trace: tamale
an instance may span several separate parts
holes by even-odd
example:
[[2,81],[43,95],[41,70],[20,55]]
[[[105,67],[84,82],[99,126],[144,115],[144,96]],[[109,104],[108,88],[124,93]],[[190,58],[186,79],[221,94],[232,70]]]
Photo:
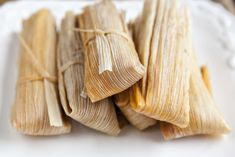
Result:
[[92,102],[95,102],[118,93],[127,89],[141,79],[145,71],[144,68],[140,62],[134,46],[133,42],[128,33],[128,30],[122,17],[118,12],[113,3],[109,0],[104,0],[92,6],[85,7],[82,14],[78,17],[79,21],[79,28],[75,30],[80,31],[85,51],[85,86],[87,94],[90,98]]
[[[195,63],[195,59],[192,64],[192,70],[190,82],[189,99],[190,97],[190,121],[189,125],[185,128],[180,128],[171,124],[165,123],[164,122],[160,124],[160,126],[162,134],[166,140],[168,140],[182,137],[195,135],[199,134],[214,135],[218,135],[227,133],[231,130],[221,114],[218,110],[210,94],[210,90],[206,86],[209,82],[208,83],[209,79],[204,77],[204,81],[199,69]],[[202,68],[205,70],[205,67]]]
[[15,102],[12,108],[11,119],[12,125],[21,133],[32,135],[53,135],[69,133],[71,129],[70,123],[64,118],[60,108],[60,102],[58,98],[57,79],[56,50],[57,39],[54,16],[46,9],[42,9],[34,14],[27,20],[23,21],[23,30],[20,36],[19,36],[21,44],[21,54],[19,68],[19,73],[16,91],[16,97]]
[[111,135],[117,135],[120,131],[114,105],[110,98],[107,98],[93,104],[88,97],[84,97],[83,93],[85,89],[84,84],[84,59],[83,48],[79,33],[72,30],[80,24],[76,21],[76,17],[73,12],[68,12],[65,17],[62,21],[59,41],[58,56],[59,70],[60,68],[59,77],[59,88],[62,104],[66,114],[74,119],[79,122],[89,127]]
[[[131,105],[134,110],[147,116],[161,121],[165,121],[176,125],[180,127],[186,127],[189,122],[189,100],[188,96],[190,71],[188,64],[189,60],[187,48],[188,30],[187,10],[185,7],[179,6],[178,1],[174,0],[158,0],[154,1],[150,0],[146,0],[144,4],[144,8],[136,27],[135,31],[134,39],[141,62],[147,70],[147,73],[142,80],[131,89],[132,92]],[[143,97],[143,101],[136,101]]]
[[131,107],[130,104],[130,93],[129,89],[124,91],[123,92],[116,95],[115,96],[115,102],[117,106],[118,106],[122,113],[126,118],[129,122],[129,123],[135,127],[140,130],[143,130],[151,126],[156,124],[156,120],[152,119],[134,111]]

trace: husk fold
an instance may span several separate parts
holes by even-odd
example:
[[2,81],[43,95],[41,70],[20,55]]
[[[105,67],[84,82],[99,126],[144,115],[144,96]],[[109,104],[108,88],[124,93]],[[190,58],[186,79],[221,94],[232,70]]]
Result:
[[117,106],[118,106],[122,113],[128,121],[132,125],[138,129],[141,130],[143,130],[151,126],[155,125],[157,121],[151,118],[145,116],[141,114],[136,112],[131,108],[130,103],[130,93],[129,89],[123,92],[116,95],[115,96],[115,102]]

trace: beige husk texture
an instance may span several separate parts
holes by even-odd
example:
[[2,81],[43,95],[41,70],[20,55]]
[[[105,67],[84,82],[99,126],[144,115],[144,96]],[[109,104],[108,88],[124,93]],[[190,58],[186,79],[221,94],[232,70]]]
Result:
[[[139,60],[132,40],[128,33],[127,27],[125,24],[124,20],[110,0],[104,0],[92,6],[85,7],[82,14],[78,17],[79,21],[79,32],[80,30],[85,52],[85,83],[86,91],[92,102],[95,102],[105,98],[121,92],[127,89],[143,77],[145,71]],[[100,30],[98,33],[97,29]]]
[[212,89],[210,81],[209,74],[208,70],[206,66],[202,66],[200,69],[201,71],[202,77],[208,90],[212,96]]
[[131,107],[130,104],[130,94],[129,89],[119,94],[115,95],[115,102],[117,106],[118,106],[122,113],[129,122],[132,125],[140,130],[143,130],[151,126],[156,124],[156,120],[152,119],[134,111]]
[[[208,87],[209,80],[207,74],[206,77],[204,72],[201,76],[200,70],[196,63],[196,59],[193,59],[191,63],[192,65],[192,71],[190,81],[189,100],[190,98],[190,121],[189,125],[185,128],[180,128],[171,124],[166,123],[162,122],[160,126],[162,134],[166,140],[168,140],[182,137],[195,135],[199,134],[214,135],[218,135],[227,133],[231,130],[230,129],[228,125],[225,121],[223,117],[217,108],[213,100],[209,90]],[[203,66],[204,71],[207,70]]]
[[181,127],[186,127],[189,122],[189,100],[188,95],[190,70],[188,65],[189,57],[187,48],[188,32],[188,13],[186,8],[178,6],[178,1],[172,0],[145,0],[144,7],[142,14],[135,23],[134,30],[134,39],[141,62],[148,71],[141,81],[131,88],[131,105],[134,110],[147,116],[155,119],[171,123]]
[[23,30],[20,36],[21,50],[18,81],[16,89],[16,97],[14,105],[12,106],[11,121],[13,126],[21,133],[32,135],[53,135],[69,133],[71,129],[70,123],[64,118],[60,110],[60,102],[58,98],[58,93],[56,81],[57,77],[56,54],[56,43],[57,45],[56,31],[54,18],[48,10],[43,9],[32,15],[28,20],[23,21]]
[[61,101],[66,114],[74,119],[79,122],[89,127],[108,134],[113,135],[117,135],[120,131],[114,105],[110,98],[107,98],[93,104],[88,97],[81,96],[84,91],[84,66],[83,49],[79,33],[73,30],[80,25],[76,22],[76,16],[71,12],[67,12],[65,17],[62,21],[59,42],[59,50],[58,61],[60,69],[59,78],[59,85]]

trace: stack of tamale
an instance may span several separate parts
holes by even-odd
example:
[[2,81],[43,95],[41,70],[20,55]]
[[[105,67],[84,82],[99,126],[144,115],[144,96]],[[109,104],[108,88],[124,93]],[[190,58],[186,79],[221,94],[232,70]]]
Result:
[[[191,39],[191,26],[189,13],[187,7],[183,6],[176,0],[145,0],[142,13],[135,21],[130,24],[130,31],[127,27],[123,15],[118,12],[111,0],[104,0],[96,4],[85,7],[80,15],[76,15],[72,12],[67,12],[61,23],[61,28],[59,33],[58,42],[54,18],[48,10],[43,9],[34,14],[27,20],[23,21],[23,30],[19,37],[21,48],[19,75],[16,91],[16,99],[12,109],[11,117],[12,125],[20,132],[31,135],[56,135],[70,132],[71,126],[67,119],[69,117],[88,127],[110,135],[118,135],[121,129],[118,120],[121,112],[132,125],[142,131],[159,121],[161,131],[165,139],[170,139],[199,134],[206,134],[215,135],[229,132],[229,127],[218,110],[212,98],[212,91],[206,66],[200,69],[197,63]],[[115,113],[118,107],[119,114]]]

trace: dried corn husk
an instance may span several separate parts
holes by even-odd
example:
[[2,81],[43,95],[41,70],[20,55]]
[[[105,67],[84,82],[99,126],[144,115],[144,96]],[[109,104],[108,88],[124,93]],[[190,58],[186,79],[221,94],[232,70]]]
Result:
[[204,76],[204,81],[201,75],[200,71],[196,64],[194,59],[194,61],[192,61],[192,72],[190,82],[190,89],[189,93],[190,103],[190,121],[189,125],[185,128],[180,128],[171,124],[165,123],[161,123],[161,131],[165,139],[168,140],[182,137],[200,134],[215,135],[228,133],[231,130],[221,114],[218,110],[209,92],[208,88],[206,88],[206,84],[208,84],[209,79],[205,77]]
[[81,33],[83,43],[85,50],[85,85],[88,96],[90,97],[92,102],[95,102],[125,90],[142,78],[144,73],[144,69],[139,60],[132,41],[128,33],[127,27],[124,22],[123,18],[119,14],[115,7],[110,0],[106,0],[88,7],[84,8],[84,12],[79,16],[79,20],[80,28],[76,30]]
[[56,58],[56,47],[57,41],[55,23],[53,16],[48,10],[43,9],[32,15],[27,21],[23,21],[23,31],[20,37],[21,45],[22,43],[19,71],[19,76],[16,91],[16,99],[12,109],[11,117],[12,125],[21,133],[32,135],[53,135],[66,133],[70,132],[71,128],[70,124],[64,119],[60,109],[60,102],[58,98],[58,93],[56,81],[57,77]]
[[[134,26],[133,24],[134,39],[138,54],[141,62],[145,67],[147,70],[148,68],[148,63],[151,52],[151,40],[154,32],[154,28],[157,11],[157,5],[158,1],[145,0],[144,7],[142,13],[135,21]],[[149,73],[145,73],[144,77],[140,80],[141,91],[144,97],[146,95],[146,91],[147,79],[147,74]]]
[[[171,123],[181,127],[186,127],[189,122],[189,100],[188,96],[189,82],[189,77],[190,73],[188,63],[189,59],[187,50],[188,28],[189,26],[187,9],[183,7],[179,7],[177,1],[173,0],[158,0],[154,1],[150,0],[145,0],[144,9],[142,14],[136,23],[134,39],[141,62],[147,70],[147,73],[139,83],[132,88],[132,92],[131,105],[134,110],[147,116],[155,119]],[[139,98],[143,98],[143,101],[139,102]]]
[[202,66],[201,69],[201,71],[202,77],[206,86],[209,91],[209,92],[212,96],[212,89],[210,81],[209,74],[208,70],[206,66]]
[[134,111],[131,107],[130,104],[130,93],[129,89],[119,94],[115,95],[115,102],[116,104],[119,108],[123,114],[126,118],[131,124],[132,125],[140,130],[144,130],[144,129],[148,128],[148,127],[156,124],[156,120],[152,119]]
[[60,36],[58,61],[60,69],[59,82],[60,96],[62,101],[63,107],[67,115],[71,117],[81,123],[89,127],[111,135],[117,135],[120,131],[120,130],[115,110],[113,102],[108,98],[95,103],[92,103],[88,97],[84,97],[81,95],[84,89],[84,66],[83,49],[79,33],[72,30],[77,26],[76,17],[72,12],[68,12],[63,20],[62,20]]

